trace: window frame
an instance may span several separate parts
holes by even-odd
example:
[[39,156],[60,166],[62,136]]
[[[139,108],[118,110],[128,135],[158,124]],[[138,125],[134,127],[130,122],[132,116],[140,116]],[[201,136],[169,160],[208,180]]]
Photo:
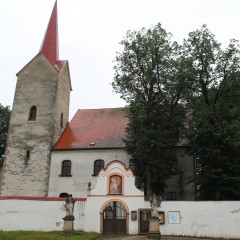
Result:
[[61,166],[61,175],[59,176],[64,177],[70,177],[72,176],[71,172],[72,170],[72,164],[71,160],[63,160]]
[[[104,160],[100,159],[98,159],[94,161],[94,163],[93,176],[97,176],[99,173],[101,169],[105,167],[105,164]],[[98,164],[97,166],[97,163],[101,163],[103,164]]]
[[165,201],[178,201],[179,200],[177,192],[167,192],[165,195]]
[[63,113],[61,113],[60,120],[60,127],[63,128]]
[[36,120],[37,112],[37,107],[34,105],[30,108],[28,120],[31,121],[35,121]]
[[59,194],[59,198],[65,198],[69,197],[69,194],[67,192],[63,192]]
[[28,160],[29,160],[31,155],[31,151],[30,150],[26,150],[26,154],[25,159]]

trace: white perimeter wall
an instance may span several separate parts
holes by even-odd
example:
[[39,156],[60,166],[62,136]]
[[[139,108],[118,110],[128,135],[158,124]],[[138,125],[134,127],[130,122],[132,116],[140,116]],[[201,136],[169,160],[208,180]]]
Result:
[[[162,235],[185,235],[201,237],[220,238],[236,238],[240,239],[240,201],[219,201],[191,202],[181,202],[176,201],[174,202],[162,202],[161,208],[160,210],[165,212],[165,224],[160,225]],[[181,224],[169,224],[168,213],[170,211],[180,211]]]
[[[64,205],[65,205],[65,201],[47,201],[25,200],[0,200],[0,231],[27,230],[52,231],[54,230],[59,231],[63,230],[63,218],[65,217],[66,213]],[[76,229],[82,230],[82,219],[84,215],[85,201],[76,201],[75,204],[74,213],[75,219],[74,224]]]
[[[175,202],[163,202],[160,210],[165,212],[165,224],[160,225],[162,235],[180,235],[215,238],[240,238],[240,201],[206,202],[183,202],[177,201]],[[22,200],[0,200],[0,230],[6,231],[9,230],[37,230],[46,231],[57,230],[62,231],[63,227],[63,222],[62,218],[65,216],[64,201],[44,201]],[[98,229],[99,222],[95,212],[85,208],[91,203],[77,201],[75,204],[74,212],[75,220],[74,225],[76,230],[86,230],[95,229],[100,231],[100,225]],[[172,224],[168,222],[168,211],[180,211],[181,222],[177,224]],[[130,223],[130,232],[136,232],[136,223]],[[129,210],[136,210],[136,205],[128,203],[129,205]],[[142,206],[142,208],[148,207],[146,202],[146,206]],[[100,208],[97,214],[99,214]]]

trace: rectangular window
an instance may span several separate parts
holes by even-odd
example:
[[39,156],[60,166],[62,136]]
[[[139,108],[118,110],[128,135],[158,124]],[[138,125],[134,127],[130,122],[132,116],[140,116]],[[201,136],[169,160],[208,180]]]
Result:
[[174,201],[178,200],[178,197],[176,192],[168,192],[167,194],[166,192],[165,200],[168,201]]
[[26,160],[29,160],[30,158],[30,150],[27,150],[26,153]]

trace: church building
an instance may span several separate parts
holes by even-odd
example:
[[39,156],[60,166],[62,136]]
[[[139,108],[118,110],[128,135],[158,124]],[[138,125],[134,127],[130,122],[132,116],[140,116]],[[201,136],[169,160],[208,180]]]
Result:
[[[67,60],[59,60],[58,35],[57,6],[56,0],[42,45],[39,53],[18,72],[15,94],[10,121],[7,143],[3,166],[0,170],[0,194],[4,196],[32,196],[65,197],[71,194],[75,197],[86,198],[86,209],[89,205],[88,211],[94,211],[101,214],[100,228],[102,233],[111,233],[118,226],[119,233],[130,233],[135,231],[138,227],[136,222],[128,216],[138,210],[142,220],[146,219],[146,204],[144,200],[144,191],[135,187],[135,178],[129,157],[125,150],[123,139],[125,135],[125,129],[128,123],[124,108],[79,109],[69,123],[70,92],[72,91],[69,65]],[[178,160],[177,165],[173,167],[165,192],[164,200],[195,200],[193,184],[186,184],[195,171],[192,157],[188,155],[184,146],[176,146],[175,150]],[[114,223],[110,221],[113,213],[116,218]],[[144,232],[144,220],[140,228]]]

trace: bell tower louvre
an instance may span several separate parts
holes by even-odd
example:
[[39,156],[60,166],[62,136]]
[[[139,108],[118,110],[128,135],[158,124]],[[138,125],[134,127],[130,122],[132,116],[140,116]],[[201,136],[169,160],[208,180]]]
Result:
[[47,196],[48,190],[51,155],[51,149],[60,137],[63,131],[68,123],[71,86],[71,82],[68,61],[66,60],[59,60],[58,35],[57,0],[54,5],[47,29],[39,53],[26,65],[17,73],[17,80],[15,92],[9,127],[7,143],[3,166],[0,170],[0,194],[11,196]]

